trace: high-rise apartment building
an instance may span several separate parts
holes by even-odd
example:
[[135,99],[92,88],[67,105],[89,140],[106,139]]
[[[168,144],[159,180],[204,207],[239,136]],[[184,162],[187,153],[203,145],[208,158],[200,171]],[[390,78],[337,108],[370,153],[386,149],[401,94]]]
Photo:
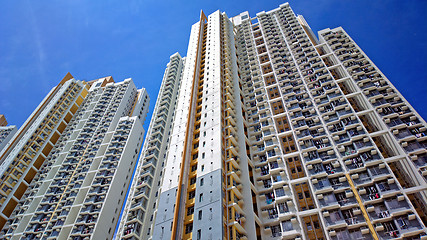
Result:
[[149,100],[145,89],[138,90],[130,78],[116,84],[111,77],[103,78],[88,82],[78,81],[68,74],[60,84],[51,91],[16,135],[2,165],[2,232],[2,239],[112,239],[142,143],[144,131],[142,126],[147,113]]
[[72,118],[87,94],[87,88],[81,81],[77,81],[68,73],[61,82],[57,86],[52,89],[22,126],[19,130],[9,142],[7,147],[1,152],[0,159],[0,228],[4,228],[3,227],[31,182],[55,144]]
[[6,119],[4,115],[0,114],[0,155],[4,147],[6,147],[10,139],[12,139],[12,138],[17,131],[17,127],[13,125],[9,126],[7,126],[8,124]]
[[[155,212],[153,233],[121,236],[121,239],[307,239],[427,239],[426,231],[427,149],[426,123],[342,28],[321,30],[317,39],[302,16],[296,16],[287,3],[267,12],[261,12],[252,17],[246,12],[232,18],[218,11],[206,17],[202,11],[200,21],[192,26],[189,44],[173,121],[157,204],[142,206],[143,211]],[[128,225],[131,233],[152,224],[145,220],[136,225]],[[150,197],[141,198],[143,202],[152,201],[153,192]]]
[[152,232],[152,226],[155,220],[156,205],[158,204],[158,191],[163,175],[163,169],[168,152],[169,144],[169,138],[172,128],[177,97],[181,83],[181,79],[185,58],[181,58],[180,54],[176,53],[171,56],[164,74],[163,79],[144,144],[127,201],[121,220],[116,239],[133,239],[137,238],[146,239]]

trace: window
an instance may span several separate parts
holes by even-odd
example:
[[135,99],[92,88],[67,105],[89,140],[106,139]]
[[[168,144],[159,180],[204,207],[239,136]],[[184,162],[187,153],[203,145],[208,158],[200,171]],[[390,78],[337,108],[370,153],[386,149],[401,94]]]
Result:
[[292,136],[290,135],[288,136],[286,136],[282,137],[282,145],[285,154],[289,153],[294,152],[296,151],[295,144]]
[[197,240],[201,240],[201,229],[200,229],[198,230],[197,231]]
[[197,170],[197,164],[193,164],[195,165],[192,165],[191,170],[192,172]]
[[199,210],[198,215],[198,220],[202,220],[202,210]]
[[192,206],[188,208],[187,211],[187,216],[192,215],[194,212],[194,206]]
[[272,75],[264,77],[264,81],[267,86],[271,85],[275,83],[276,83],[276,81],[274,77],[274,75]]
[[195,196],[195,191],[194,190],[190,192],[189,195],[188,199],[190,200],[194,198]]
[[317,221],[313,221],[313,224],[315,229],[319,229],[320,227],[319,222]]
[[281,100],[271,103],[272,109],[273,109],[273,113],[274,115],[279,114],[284,112],[284,109],[283,104]]
[[285,195],[284,189],[282,188],[277,188],[279,189],[275,189],[276,197],[280,197]]
[[257,49],[258,50],[258,54],[261,54],[267,51],[265,46],[262,46]]
[[312,226],[310,222],[306,223],[306,224],[308,232],[309,231],[313,230],[312,229]]
[[203,186],[204,185],[204,181],[203,177],[200,181],[200,186]]
[[291,221],[286,221],[282,222],[282,225],[283,231],[289,231],[293,230],[293,226]]
[[199,202],[202,202],[203,200],[203,194],[202,192],[199,196]]
[[191,233],[193,229],[193,223],[190,223],[186,225],[185,228],[185,234]]
[[263,74],[267,74],[273,71],[272,70],[272,69],[270,64],[262,66],[262,68]]
[[278,207],[280,213],[284,213],[288,211],[288,207],[286,203],[280,203],[279,202]]
[[[269,61],[269,58],[267,54],[266,55],[260,56],[259,59],[261,63],[261,64],[265,63]],[[263,40],[262,38],[257,40],[256,41],[257,45],[259,45],[265,42]]]

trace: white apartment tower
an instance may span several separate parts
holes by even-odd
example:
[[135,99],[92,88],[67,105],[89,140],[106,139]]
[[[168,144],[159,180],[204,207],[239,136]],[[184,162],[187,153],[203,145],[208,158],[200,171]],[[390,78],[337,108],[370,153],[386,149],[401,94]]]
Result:
[[177,98],[181,84],[182,71],[184,66],[185,58],[181,58],[178,52],[170,56],[170,61],[167,65],[159,92],[154,110],[144,144],[143,148],[129,193],[128,199],[124,209],[116,237],[116,239],[146,239],[152,232],[153,224],[155,220],[155,213],[158,202],[159,187],[163,176],[163,169],[168,152],[171,130],[172,128]]
[[[230,239],[246,235],[256,235],[255,227],[244,229],[240,223],[242,219],[254,226],[255,214],[244,214],[253,212],[253,204],[243,204],[244,199],[251,199],[251,187],[248,183],[249,179],[248,159],[246,149],[244,110],[235,45],[235,30],[233,24],[224,13],[218,11],[206,17],[202,11],[200,21],[192,26],[180,93],[175,114],[175,119],[170,144],[170,150],[165,167],[163,180],[152,239]],[[233,221],[228,224],[228,219],[237,219]]]
[[[69,91],[73,93],[74,99],[60,96],[58,100],[68,100],[74,115],[64,114],[67,118],[66,125],[60,115],[56,117],[62,127],[59,133],[51,129],[41,129],[35,126],[36,131],[29,134],[44,134],[38,138],[42,145],[44,139],[49,138],[49,134],[56,133],[56,141],[50,145],[50,151],[42,154],[43,161],[39,162],[37,157],[29,156],[31,165],[24,166],[24,170],[28,168],[33,171],[31,183],[24,178],[26,189],[18,188],[17,192],[24,197],[16,199],[13,195],[9,202],[16,201],[18,206],[11,213],[2,231],[2,239],[112,239],[119,216],[133,172],[142,143],[144,131],[142,126],[147,113],[149,99],[144,88],[138,90],[130,78],[116,84],[111,77],[98,79],[88,83],[76,80],[70,75],[64,84],[64,91]],[[46,115],[56,116],[56,112],[47,109]],[[57,112],[68,111],[65,107]],[[79,103],[73,105],[73,100]]]
[[289,239],[427,239],[426,231],[427,149],[426,123],[374,64],[342,28],[321,30],[318,40],[302,16],[296,16],[287,3],[267,12],[261,12],[250,18],[248,11],[230,19],[218,10],[207,17],[202,13],[199,21],[192,26],[189,44],[168,147],[157,204],[147,207],[156,209],[153,232],[138,236],[134,235],[129,239],[208,239],[248,239],[252,240]]

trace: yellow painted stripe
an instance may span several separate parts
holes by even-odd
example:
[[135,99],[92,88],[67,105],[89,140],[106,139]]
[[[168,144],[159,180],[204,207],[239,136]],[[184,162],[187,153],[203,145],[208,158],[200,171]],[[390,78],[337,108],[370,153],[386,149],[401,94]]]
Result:
[[369,217],[361,199],[357,191],[351,178],[349,174],[347,172],[346,177],[357,201],[365,219],[371,232],[371,234],[374,239],[375,240],[379,240],[378,236]]
[[[199,59],[199,49],[200,37],[203,25],[203,21],[208,21],[205,15],[202,10],[199,23],[200,25],[199,27],[198,44],[197,48],[195,65],[194,70],[193,79],[190,102],[190,106],[188,115],[187,119],[188,119],[186,126],[185,140],[184,144],[182,161],[181,166],[176,197],[174,216],[172,226],[171,240],[175,240],[176,239],[179,221],[180,200],[180,196],[181,196],[185,165],[185,161],[187,153],[186,148],[187,150],[187,144],[189,140],[190,117],[192,116],[192,110],[194,90],[196,81],[196,75],[197,63]],[[193,137],[191,135],[191,140]],[[184,199],[186,199],[186,195],[185,197]]]
[[52,215],[49,220],[46,224],[47,227],[53,218],[59,206],[60,205],[63,198],[66,193],[67,190],[73,178],[76,173],[81,162],[85,160],[83,158],[87,150],[90,145],[91,141],[89,141],[86,147],[83,152],[82,156],[81,156],[79,161],[72,174],[67,184],[64,189],[62,194],[57,203],[54,210],[52,211]]
[[139,98],[141,94],[141,92],[138,92],[134,99],[134,100],[131,111],[129,112],[128,116],[131,117],[133,113]]

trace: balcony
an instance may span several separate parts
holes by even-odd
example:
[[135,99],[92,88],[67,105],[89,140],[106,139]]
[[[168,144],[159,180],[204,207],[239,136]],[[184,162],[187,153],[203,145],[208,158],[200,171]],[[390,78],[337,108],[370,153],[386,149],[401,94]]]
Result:
[[339,116],[337,117],[341,117],[352,113],[352,109],[351,111],[348,107],[348,110],[347,107],[345,108],[340,110],[335,113]]
[[83,225],[81,225],[74,229],[73,230],[71,234],[72,235],[89,235],[93,234],[93,226],[91,226],[87,227]]
[[364,184],[370,182],[371,182],[372,178],[368,171],[362,171],[364,172],[359,172],[351,176],[353,180],[357,185]]
[[[345,218],[345,221],[349,226],[358,224],[363,223],[367,222],[366,221],[363,216],[364,215],[358,214],[360,215],[355,215],[354,214],[350,215],[351,216]],[[360,211],[359,209],[358,211]]]
[[333,138],[334,142],[337,144],[343,143],[349,141],[350,139],[349,135],[345,132],[344,134],[334,135]]
[[323,214],[327,227],[332,227],[337,228],[346,227],[347,225],[342,214],[340,210],[336,211],[332,211],[332,212],[325,211],[327,212],[323,212]]
[[98,205],[90,205],[86,207],[81,210],[82,213],[87,213],[98,212],[101,208],[101,204],[96,204]]
[[384,176],[389,175],[390,173],[386,167],[384,163],[382,163],[377,166],[368,168],[367,170],[369,174],[373,179],[377,178],[377,179]]
[[366,187],[362,187],[359,189],[359,193],[364,201],[369,201],[376,200],[381,198],[380,192],[378,190],[375,185],[371,185]]
[[148,198],[150,192],[150,188],[149,188],[146,186],[145,186],[141,188],[136,191],[134,195],[136,197],[142,195],[146,196]]
[[321,149],[331,146],[331,144],[329,142],[328,138],[321,138],[323,139],[319,139],[313,140],[313,142],[314,144],[317,149]]
[[426,132],[426,128],[424,127],[421,128],[415,127],[411,129],[410,128],[410,133],[417,138],[425,138],[423,137],[427,136]]
[[97,219],[96,215],[94,216],[95,215],[85,214],[87,215],[82,215],[82,217],[78,219],[77,223],[83,222],[82,223],[90,224],[92,223],[92,224],[96,223]]
[[147,204],[147,200],[144,198],[140,198],[142,199],[135,199],[130,208],[130,209],[139,208],[145,209]]
[[276,199],[273,191],[260,196],[261,199],[265,198],[263,199],[265,199],[265,203],[268,205],[269,205],[275,202],[275,198]]
[[312,176],[326,172],[324,165],[320,163],[316,164],[307,165],[307,169],[308,169],[310,175]]
[[391,239],[399,237],[406,237],[408,233],[412,233],[419,234],[424,230],[414,215],[406,215],[394,218],[391,220],[386,222],[378,223],[375,228],[379,235],[383,239]]
[[329,193],[325,194],[318,194],[317,196],[319,200],[319,203],[322,208],[334,208],[339,207],[339,205],[335,196],[336,195],[332,193]]
[[346,164],[348,169],[352,170],[360,168],[365,166],[365,164],[363,160],[361,159],[363,158],[358,157],[355,157],[351,158],[345,161],[345,165]]
[[141,227],[140,223],[134,222],[136,223],[133,223],[125,225],[125,227],[123,233],[124,236],[130,235],[134,233],[137,236],[139,236],[141,228]]
[[415,140],[408,142],[403,142],[402,145],[407,152],[409,153],[417,151],[421,149],[425,149],[427,146],[425,146],[421,144]]
[[336,113],[332,113],[328,115],[324,115],[323,117],[326,123],[328,123],[332,122],[336,120],[338,120],[338,115]]
[[331,212],[325,211],[327,212],[323,212],[326,222],[328,226],[333,226],[334,228],[345,227],[348,225],[353,225],[366,222],[365,221],[365,220],[362,214],[361,215],[361,210],[357,208],[353,208],[355,209],[341,210],[336,210]]
[[300,141],[300,145],[301,149],[308,149],[314,147],[313,140],[309,139],[310,140],[306,140]]
[[277,219],[278,217],[278,211],[276,207],[272,207],[274,208],[269,208],[265,210],[262,211],[262,214],[268,216],[269,219]]
[[296,133],[298,138],[303,138],[307,136],[310,136],[310,131],[307,129],[300,131],[297,130]]
[[314,161],[318,159],[321,159],[317,152],[318,151],[311,151],[309,152],[305,152],[303,153],[304,159],[305,162],[308,163],[312,161]]
[[345,188],[349,187],[349,185],[345,177],[343,175],[342,177],[336,178],[330,178],[329,180],[330,184],[334,190],[342,189]]
[[386,121],[387,125],[391,128],[395,127],[396,126],[402,125],[405,123],[398,117],[394,117],[396,118],[388,119]]
[[333,190],[332,186],[329,181],[327,177],[319,179],[314,179],[312,180],[316,193],[320,193],[329,191]]
[[144,211],[140,209],[137,210],[129,211],[129,214],[127,218],[127,222],[131,222],[135,220],[137,220],[141,222],[142,223],[144,216]]
[[335,194],[335,198],[336,198],[339,205],[341,206],[345,206],[352,205],[357,203],[356,199],[353,196],[353,192],[350,190],[346,190],[348,191],[337,193]]
[[421,167],[426,165],[427,163],[427,154],[424,154],[420,155],[416,155],[412,156],[412,160],[415,164],[416,166]]
[[358,153],[357,152],[357,151],[354,145],[352,144],[350,144],[345,146],[339,147],[339,149],[341,156],[345,157],[346,156],[350,156]]
[[397,197],[393,197],[385,199],[384,203],[387,208],[392,216],[397,215],[398,215],[403,212],[407,212],[411,210],[409,205],[404,196],[402,195],[398,195]]
[[370,233],[369,229],[365,228],[356,229],[350,232],[348,231],[350,230],[343,228],[345,229],[333,230],[332,233],[333,231],[333,235],[331,235],[331,231],[330,231],[330,235],[332,240],[345,240],[349,239],[362,240],[373,240],[373,238]]
[[394,220],[397,226],[401,233],[401,236],[405,237],[406,236],[410,234],[408,233],[418,232],[420,233],[424,231],[424,229],[421,225],[417,218],[416,218],[415,214],[408,214],[410,215],[397,217]]
[[393,129],[393,133],[398,140],[403,139],[407,137],[412,136],[412,134],[409,130],[405,128],[406,129],[394,130]]
[[367,211],[370,218],[375,221],[378,220],[390,217],[390,212],[389,210],[384,203],[377,203],[379,204],[369,205],[366,207]]

